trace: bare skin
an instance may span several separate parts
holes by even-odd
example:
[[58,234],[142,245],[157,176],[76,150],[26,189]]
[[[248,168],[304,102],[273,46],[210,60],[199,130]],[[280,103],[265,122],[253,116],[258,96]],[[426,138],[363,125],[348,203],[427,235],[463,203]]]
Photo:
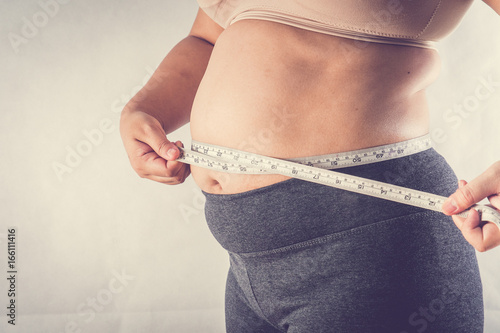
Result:
[[[266,21],[244,20],[231,26],[219,36],[208,67],[197,93],[191,114],[191,131],[193,140],[246,150],[251,150],[257,153],[282,158],[286,158],[333,153],[400,141],[423,135],[428,132],[428,113],[424,89],[436,77],[439,67],[439,59],[435,50],[367,43],[316,33]],[[191,170],[197,184],[207,192],[225,194],[245,191],[283,180],[283,175],[227,175],[192,166]],[[282,36],[287,36],[285,43]]]
[[[411,139],[429,133],[429,118],[425,90],[438,76],[440,61],[436,51],[429,49],[362,42],[303,30],[271,22],[255,20],[242,20],[224,30],[200,10],[190,34],[170,52],[147,84],[127,105],[122,113],[121,134],[132,165],[140,176],[167,184],[182,183],[191,171],[197,184],[205,191],[218,194],[238,193],[275,183],[287,179],[279,175],[244,175],[224,174],[176,162],[179,152],[174,143],[164,136],[190,121],[193,140],[284,158],[317,155],[353,150]],[[500,244],[500,231],[488,233],[488,248]],[[488,4],[498,12],[500,0],[488,0]]]

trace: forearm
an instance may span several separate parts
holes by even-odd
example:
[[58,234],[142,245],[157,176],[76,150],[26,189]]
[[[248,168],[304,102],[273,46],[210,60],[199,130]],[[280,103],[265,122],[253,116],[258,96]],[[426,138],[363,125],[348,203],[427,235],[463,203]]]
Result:
[[486,4],[490,6],[496,13],[500,15],[500,0],[483,0]]
[[167,134],[186,124],[189,120],[192,104],[200,82],[205,72],[213,47],[213,45],[202,39],[192,36],[188,36],[177,44],[166,56],[145,86],[127,103],[123,112],[127,112],[140,110],[149,114],[158,120]]

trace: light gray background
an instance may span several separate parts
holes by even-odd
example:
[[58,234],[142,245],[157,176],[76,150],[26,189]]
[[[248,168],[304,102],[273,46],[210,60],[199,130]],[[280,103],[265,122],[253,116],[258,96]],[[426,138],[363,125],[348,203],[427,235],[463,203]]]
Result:
[[[0,310],[1,332],[224,332],[223,299],[225,275],[228,263],[224,252],[212,237],[204,222],[202,197],[191,179],[179,186],[171,187],[138,178],[130,167],[119,137],[118,125],[121,108],[173,46],[188,33],[197,9],[196,1],[71,1],[44,9],[40,4],[54,1],[1,1],[0,18],[0,176],[0,309],[7,307],[6,255],[7,227],[17,227],[18,266],[16,327],[7,324],[6,310]],[[438,46],[444,62],[440,78],[429,91],[435,147],[445,156],[461,178],[470,180],[500,158],[500,85],[485,87],[484,80],[500,81],[500,18],[478,0],[456,32]],[[479,255],[485,295],[486,332],[498,332],[500,328],[500,248]],[[187,126],[169,137],[190,143],[189,130]],[[474,95],[478,87],[489,95],[479,99]],[[67,165],[64,173],[54,171],[54,165]],[[77,158],[69,152],[79,150],[85,155]],[[18,46],[11,40],[25,38]],[[460,104],[465,112],[455,112]]]

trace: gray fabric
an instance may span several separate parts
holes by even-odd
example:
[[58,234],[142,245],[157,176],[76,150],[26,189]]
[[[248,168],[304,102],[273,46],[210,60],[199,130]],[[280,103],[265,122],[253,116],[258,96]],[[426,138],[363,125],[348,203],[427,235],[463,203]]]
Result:
[[[303,181],[292,179],[274,185],[234,195],[216,195],[206,193],[206,218],[213,235],[229,253],[231,263],[226,287],[226,314],[227,332],[234,333],[256,332],[286,332],[290,333],[329,332],[482,332],[483,322],[482,288],[474,249],[466,242],[450,218],[442,214]],[[395,160],[337,170],[346,173],[446,196],[456,190],[456,177],[444,159],[433,148],[423,152]]]

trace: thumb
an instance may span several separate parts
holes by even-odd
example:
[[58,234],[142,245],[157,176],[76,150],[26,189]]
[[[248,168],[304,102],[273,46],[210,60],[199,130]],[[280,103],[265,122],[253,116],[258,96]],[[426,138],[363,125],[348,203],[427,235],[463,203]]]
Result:
[[444,214],[451,215],[456,214],[470,207],[485,198],[495,193],[494,182],[489,172],[485,172],[469,183],[462,180],[459,183],[459,187],[444,203],[442,209]]
[[147,129],[140,132],[137,138],[139,140],[151,147],[158,156],[169,161],[172,161],[178,158],[180,154],[180,151],[176,145],[172,142],[168,140],[165,133],[163,129],[159,123],[155,122],[153,124],[149,124],[146,128]]
[[173,161],[177,159],[178,158],[180,154],[180,150],[178,148],[174,143],[169,141],[165,136],[158,136],[154,142],[152,147],[159,156],[169,161]]

